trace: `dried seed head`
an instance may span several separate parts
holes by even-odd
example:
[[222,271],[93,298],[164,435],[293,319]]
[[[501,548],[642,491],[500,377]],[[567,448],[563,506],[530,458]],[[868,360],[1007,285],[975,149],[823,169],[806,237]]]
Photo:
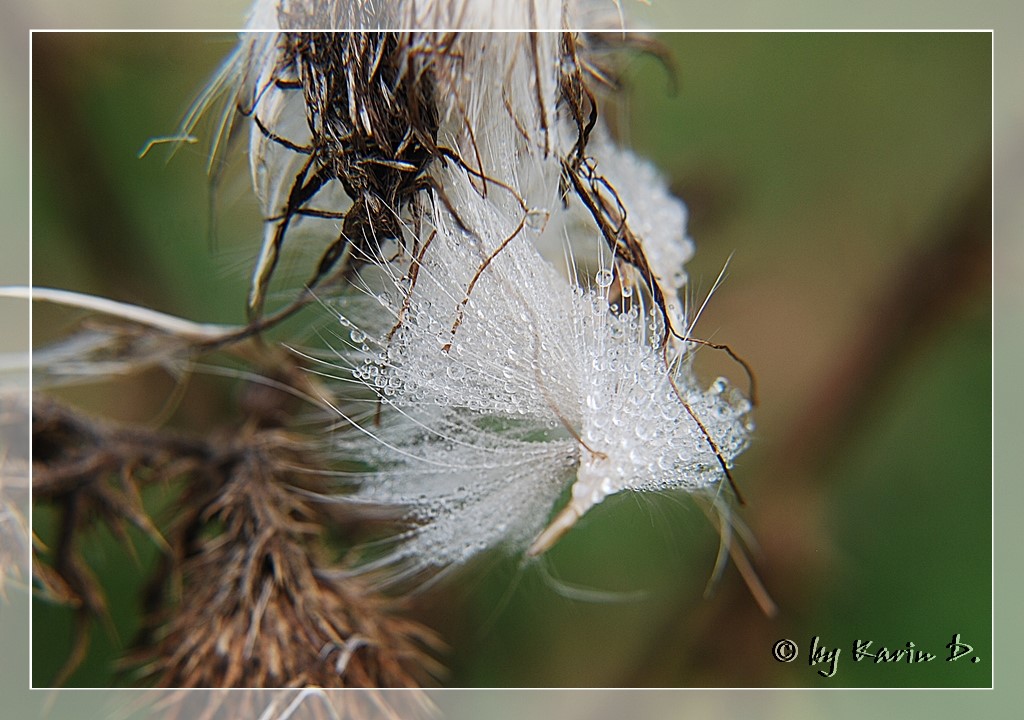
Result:
[[371,581],[329,572],[317,556],[324,531],[317,516],[290,488],[292,481],[280,468],[287,458],[270,434],[250,440],[245,451],[231,460],[226,483],[213,493],[208,504],[193,511],[191,522],[183,524],[180,545],[180,601],[162,607],[153,617],[152,642],[134,657],[149,677],[162,687],[418,687],[440,669],[430,654],[437,641],[429,631],[399,614],[399,603],[378,594]]
[[[365,500],[404,507],[411,528],[375,566],[402,565],[396,577],[463,562],[482,549],[506,542],[535,556],[547,549],[594,505],[615,492],[673,489],[717,495],[750,437],[750,402],[723,380],[703,387],[691,372],[692,323],[678,297],[694,247],[685,233],[686,210],[651,167],[615,145],[599,116],[600,92],[617,84],[602,60],[609,40],[562,30],[552,33],[467,33],[412,30],[334,35],[293,31],[311,22],[389,23],[400,19],[412,27],[478,24],[484,3],[469,1],[348,5],[284,2],[275,16],[261,3],[254,16],[285,30],[272,42],[249,40],[245,110],[253,118],[251,161],[270,228],[254,273],[252,305],[257,315],[292,224],[309,219],[335,222],[307,286],[342,319],[341,342],[332,341],[333,361],[346,371],[337,411],[351,430],[332,440],[340,457],[365,463],[370,470],[348,474]],[[584,5],[545,1],[514,6],[508,26],[569,28]],[[546,520],[568,484],[570,501],[548,526]],[[344,200],[332,206],[327,187],[339,186]],[[356,295],[334,281],[351,279]]]

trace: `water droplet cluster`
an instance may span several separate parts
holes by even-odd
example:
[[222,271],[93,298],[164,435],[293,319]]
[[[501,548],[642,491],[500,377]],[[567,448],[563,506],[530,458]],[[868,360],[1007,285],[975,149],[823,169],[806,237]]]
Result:
[[[369,459],[376,471],[367,476],[359,492],[371,500],[411,507],[414,529],[395,550],[395,562],[441,566],[465,561],[481,549],[505,543],[521,548],[542,528],[559,496],[572,484],[574,500],[587,507],[616,492],[679,489],[692,492],[716,488],[725,476],[714,450],[693,416],[698,416],[728,464],[748,445],[750,404],[724,378],[702,388],[690,372],[686,344],[664,346],[664,322],[641,288],[610,304],[615,272],[609,268],[598,271],[590,288],[575,286],[539,255],[528,226],[493,258],[466,294],[483,261],[506,237],[498,233],[472,243],[459,229],[439,229],[412,285],[404,282],[409,264],[396,263],[378,295],[389,298],[375,326],[368,312],[364,324],[348,328],[352,349],[362,360],[351,362],[354,374],[388,405],[381,423],[345,440],[345,453]],[[488,219],[498,228],[515,226],[503,217]]]
[[[344,477],[355,486],[354,499],[403,507],[408,526],[379,564],[394,563],[409,572],[461,563],[486,548],[506,543],[522,550],[542,530],[567,487],[580,512],[616,492],[655,490],[715,491],[725,476],[720,460],[729,465],[747,445],[752,428],[749,403],[724,380],[704,387],[692,375],[688,343],[671,339],[643,278],[614,253],[568,174],[585,165],[593,191],[627,223],[667,301],[665,311],[673,328],[688,327],[676,291],[687,283],[685,264],[693,254],[684,205],[673,197],[653,166],[616,145],[602,122],[590,127],[584,154],[579,152],[582,129],[559,94],[581,69],[577,56],[565,53],[560,34],[541,33],[528,45],[514,36],[464,33],[442,54],[414,59],[427,63],[438,105],[437,143],[452,153],[425,167],[430,180],[406,206],[379,210],[397,216],[363,259],[353,294],[324,300],[339,319],[327,339],[338,366],[323,374],[338,378],[339,414],[348,428],[331,435],[338,456],[365,468]],[[309,157],[252,130],[253,175],[267,216],[277,216]],[[302,95],[263,81],[279,68],[274,42],[264,43],[268,67],[257,73],[260,117],[281,137],[303,140],[309,128]],[[330,241],[338,237],[338,221],[326,216],[294,220],[324,226]],[[264,240],[261,264],[271,268],[276,260],[272,229]],[[352,201],[318,194],[316,205],[343,211]]]

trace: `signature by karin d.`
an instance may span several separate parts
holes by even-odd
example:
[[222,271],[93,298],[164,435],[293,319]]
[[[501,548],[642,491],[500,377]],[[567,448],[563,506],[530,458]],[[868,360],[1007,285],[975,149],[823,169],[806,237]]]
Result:
[[[941,659],[947,662],[955,662],[963,660],[973,663],[980,663],[980,658],[975,654],[972,646],[962,641],[960,633],[955,633],[943,651],[930,652],[917,646],[913,641],[907,641],[904,646],[892,648],[878,644],[873,640],[855,639],[852,644],[850,655],[854,662],[880,664],[886,663],[911,664],[931,662]],[[807,654],[808,665],[812,667],[820,666],[816,672],[823,677],[831,678],[836,674],[840,656],[845,648],[828,646],[821,642],[820,636],[812,636]],[[793,640],[782,639],[773,644],[772,653],[776,660],[787,663],[797,659],[800,653],[799,646]]]

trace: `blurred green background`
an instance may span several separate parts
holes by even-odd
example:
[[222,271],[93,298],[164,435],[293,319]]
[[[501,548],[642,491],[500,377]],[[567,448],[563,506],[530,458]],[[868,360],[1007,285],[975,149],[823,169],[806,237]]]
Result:
[[[563,540],[543,564],[523,568],[500,557],[481,563],[422,600],[416,612],[440,630],[452,647],[450,684],[458,686],[987,687],[992,683],[992,390],[990,238],[991,36],[987,33],[679,33],[659,37],[673,58],[675,77],[652,58],[636,58],[627,69],[629,107],[610,109],[610,117],[635,150],[658,163],[689,208],[697,255],[689,267],[694,294],[702,298],[731,254],[728,277],[702,317],[699,334],[730,345],[755,367],[761,392],[757,438],[735,469],[748,503],[739,513],[761,545],[757,566],[781,609],[776,619],[763,618],[731,566],[704,600],[719,541],[705,518],[685,497],[615,497]],[[152,136],[173,133],[183,109],[235,42],[230,34],[36,34],[33,39],[33,283],[102,294],[202,321],[241,321],[248,273],[261,230],[241,146],[215,197],[216,234],[211,238],[205,144],[185,145],[172,159],[164,146],[141,160],[136,155]],[[116,543],[98,536],[92,558],[109,591],[119,640],[97,628],[89,657],[70,685],[118,685],[111,663],[138,623],[134,593],[154,550],[139,538],[139,567]],[[127,423],[157,417],[173,382],[157,372],[133,380],[68,391],[65,399]],[[34,602],[33,667],[35,686],[47,686],[67,654],[71,621],[68,611]],[[233,403],[229,383],[197,377],[176,413],[176,422],[200,428],[215,423]],[[931,663],[880,665],[852,661],[851,644],[859,638],[895,650],[909,642],[940,657]],[[841,650],[836,676],[823,679],[806,661],[811,636]],[[72,325],[74,315],[40,306],[34,319],[37,343]],[[974,647],[979,663],[944,661],[954,632]],[[802,654],[789,665],[774,661],[771,646],[780,637],[795,640]],[[735,368],[708,352],[702,372],[735,374]],[[604,602],[570,599],[572,587],[595,591]],[[35,530],[46,540],[51,518],[40,511]]]

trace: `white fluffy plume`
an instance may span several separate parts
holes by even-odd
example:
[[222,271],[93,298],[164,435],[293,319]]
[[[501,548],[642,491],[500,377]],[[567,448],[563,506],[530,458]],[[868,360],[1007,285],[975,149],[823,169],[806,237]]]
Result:
[[[398,577],[464,562],[482,549],[505,544],[536,555],[545,551],[588,510],[614,492],[675,490],[718,495],[733,461],[749,443],[750,402],[721,378],[705,388],[692,375],[688,319],[677,296],[694,246],[685,233],[686,214],[652,166],[616,145],[597,117],[597,87],[605,77],[596,58],[605,40],[564,30],[578,22],[615,24],[616,4],[505,3],[508,16],[492,15],[490,2],[321,3],[285,1],[282,6],[260,1],[253,13],[252,25],[280,31],[247,35],[217,84],[233,84],[252,123],[250,147],[254,184],[269,220],[249,299],[257,317],[279,254],[293,250],[286,233],[289,222],[322,228],[325,251],[310,284],[318,299],[338,316],[329,355],[314,370],[337,378],[339,426],[330,438],[339,458],[363,468],[340,473],[352,492],[338,498],[405,508],[408,528],[376,563],[400,568]],[[347,27],[427,27],[386,36],[308,35],[292,28],[325,25]],[[374,118],[380,108],[424,119],[403,136]],[[553,27],[558,33],[453,33],[434,28]],[[393,177],[399,190],[381,191],[383,177]],[[341,290],[341,273],[357,289]]]

